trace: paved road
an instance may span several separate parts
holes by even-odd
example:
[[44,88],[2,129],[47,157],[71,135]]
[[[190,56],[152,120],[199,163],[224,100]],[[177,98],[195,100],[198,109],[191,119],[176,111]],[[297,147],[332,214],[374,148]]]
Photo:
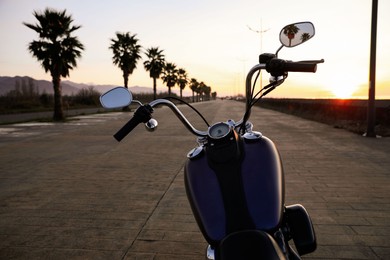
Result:
[[[150,133],[139,127],[127,138],[118,145],[111,136],[126,120],[129,114],[123,113],[102,114],[79,117],[67,123],[57,124],[38,124],[30,123],[0,126],[0,259],[202,259],[206,245],[196,225],[185,196],[183,181],[183,168],[186,153],[195,145],[194,139],[166,108],[160,108],[154,113],[160,124],[156,132]],[[255,108],[251,120],[263,134],[273,139],[280,150],[286,174],[286,204],[303,203],[312,217],[318,237],[318,250],[304,259],[390,259],[390,138],[374,139],[361,137],[343,130],[272,111]],[[222,121],[228,118],[238,119],[243,112],[243,104],[232,101],[217,101],[195,104],[207,117],[210,122]],[[184,111],[196,125],[201,127],[201,121]]]
[[[22,113],[12,114],[0,114],[0,124],[6,124],[24,122],[35,120],[46,119],[50,119],[54,116],[52,111],[45,111],[43,112]],[[65,116],[74,116],[86,114],[92,114],[97,113],[105,110],[101,108],[86,108],[84,109],[77,109],[65,110],[64,112]]]

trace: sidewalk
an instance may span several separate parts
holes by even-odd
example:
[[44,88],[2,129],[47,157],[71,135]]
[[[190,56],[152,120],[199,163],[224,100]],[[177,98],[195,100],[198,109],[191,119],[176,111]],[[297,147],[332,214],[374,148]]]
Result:
[[[12,114],[0,114],[0,125],[3,124],[8,124],[13,123],[24,122],[34,120],[47,119],[51,119],[53,116],[53,111],[47,111],[43,112],[22,113]],[[78,109],[64,110],[65,117],[66,116],[74,116],[88,114],[92,114],[97,113],[105,110],[101,108],[85,108],[83,109]]]
[[[204,259],[205,242],[196,225],[186,198],[183,181],[183,169],[186,153],[195,146],[195,140],[167,108],[158,108],[154,116],[159,122],[159,130],[150,134],[141,125],[121,143],[117,143],[112,136],[128,119],[129,113],[113,113],[82,116],[67,123],[57,124],[24,124],[0,126],[0,259]],[[303,259],[390,259],[390,138],[374,139],[361,137],[343,130],[272,111],[255,108],[252,113],[251,120],[259,131],[274,140],[282,155],[286,177],[286,204],[302,203],[312,216],[318,240],[318,250]],[[242,103],[231,101],[217,101],[195,104],[211,123],[232,118],[238,121],[244,108]],[[199,128],[202,122],[185,108],[184,113]]]

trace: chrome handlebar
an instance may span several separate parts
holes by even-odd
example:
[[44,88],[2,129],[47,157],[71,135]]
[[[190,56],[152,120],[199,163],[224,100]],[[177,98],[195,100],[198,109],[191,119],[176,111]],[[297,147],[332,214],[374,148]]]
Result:
[[164,105],[170,108],[178,118],[189,131],[195,135],[199,136],[200,137],[205,137],[209,134],[208,133],[207,131],[201,131],[196,129],[187,119],[183,114],[176,106],[175,104],[168,100],[164,99],[158,99],[149,103],[149,105],[153,108],[159,105]]
[[[247,119],[249,119],[251,111],[250,108],[250,102],[251,102],[250,98],[252,93],[251,94],[252,79],[253,75],[258,71],[262,69],[266,69],[266,64],[260,63],[251,68],[247,75],[245,84],[246,86],[246,110],[248,114],[247,115]],[[240,126],[242,124],[243,120],[242,118],[239,122],[240,122]]]
[[[248,121],[251,111],[251,107],[265,95],[269,93],[283,82],[287,76],[287,71],[298,72],[315,72],[316,70],[317,63],[322,63],[323,60],[316,61],[294,62],[278,59],[270,55],[266,61],[256,65],[250,69],[246,77],[246,110],[242,119],[237,122],[230,120],[229,125],[237,129],[242,134],[249,132],[251,132],[252,126]],[[202,131],[198,130],[193,126],[176,106],[174,103],[166,99],[157,99],[145,105],[138,101],[134,100],[134,102],[139,104],[140,106],[135,112],[133,116],[114,136],[116,140],[120,141],[136,127],[139,123],[145,123],[145,125],[149,131],[154,131],[158,125],[157,121],[152,118],[153,108],[159,105],[164,105],[169,107],[189,131],[200,138],[208,137],[210,131]],[[264,69],[272,75],[277,80],[274,80],[268,85],[260,89],[260,91],[253,97],[252,80],[254,74]],[[106,108],[111,108],[116,107],[111,102],[117,93],[118,92],[112,92],[115,93],[107,98],[107,104]],[[128,99],[131,103],[131,94]],[[258,97],[256,96],[262,92],[262,94]],[[259,60],[263,60],[261,56]]]
[[[207,131],[201,131],[195,128],[187,119],[183,114],[176,106],[174,103],[168,100],[164,99],[157,99],[153,101],[148,104],[153,108],[159,105],[164,105],[170,108],[178,118],[189,131],[193,134],[199,137],[207,137],[208,133]],[[246,79],[246,92],[247,104],[246,102],[247,109],[249,105],[248,100],[251,94],[252,76],[253,78],[254,73],[262,69],[265,69],[266,65],[264,64],[259,64],[255,66],[248,72]],[[243,122],[243,119],[240,119],[239,121],[235,123],[235,128],[240,128]]]

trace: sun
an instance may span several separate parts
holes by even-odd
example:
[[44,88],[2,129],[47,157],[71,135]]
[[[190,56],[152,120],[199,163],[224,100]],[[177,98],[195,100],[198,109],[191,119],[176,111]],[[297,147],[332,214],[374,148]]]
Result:
[[357,86],[349,86],[343,85],[336,88],[331,89],[332,93],[337,97],[335,98],[344,99],[352,98],[353,95],[357,89]]
[[348,78],[344,77],[346,78],[339,78],[333,79],[330,83],[330,90],[335,97],[341,99],[347,99],[352,98],[359,88],[359,82],[357,81],[353,78],[349,77]]

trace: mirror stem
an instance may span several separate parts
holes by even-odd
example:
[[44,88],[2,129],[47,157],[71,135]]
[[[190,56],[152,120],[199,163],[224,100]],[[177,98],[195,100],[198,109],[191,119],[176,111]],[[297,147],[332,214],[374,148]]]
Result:
[[280,50],[285,46],[281,45],[278,49],[275,54],[276,58],[278,58],[278,54]]

